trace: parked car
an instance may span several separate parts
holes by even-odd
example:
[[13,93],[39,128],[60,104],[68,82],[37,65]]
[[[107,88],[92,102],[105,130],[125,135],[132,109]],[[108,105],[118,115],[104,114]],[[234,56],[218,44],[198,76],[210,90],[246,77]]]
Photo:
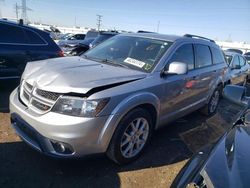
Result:
[[250,74],[250,65],[249,65],[244,57],[245,56],[240,55],[239,53],[231,52],[226,51],[225,54],[229,67],[228,73],[229,75],[229,83],[236,84],[244,84],[248,82],[249,82]]
[[78,55],[77,56],[96,46],[106,40],[118,34],[117,32],[100,32],[98,36],[95,38],[88,38],[86,39],[81,43],[74,48],[69,52],[69,55],[74,55],[74,56]]
[[0,80],[7,85],[9,80],[19,80],[27,62],[63,56],[63,54],[61,50],[50,37],[49,33],[43,31],[32,27],[3,20],[0,20]]
[[244,56],[246,59],[249,65],[250,63],[250,52],[248,52],[244,54]]
[[217,143],[213,146],[208,147],[200,151],[190,160],[188,162],[183,168],[177,176],[172,185],[173,188],[194,187],[208,187],[225,188],[223,187],[232,188],[236,187],[239,188],[248,187],[250,178],[250,151],[249,147],[250,137],[250,113],[249,109],[250,99],[247,97],[245,97],[245,88],[241,86],[235,86],[229,85],[225,87],[225,92],[224,96],[233,102],[239,104],[244,105],[244,109],[239,115],[237,119],[227,133],[221,137]]
[[89,50],[91,42],[92,42],[96,39],[94,38],[90,38],[86,39],[81,43],[68,52],[68,55],[74,56],[78,56],[87,51],[88,50]]
[[89,47],[92,48],[103,42],[108,39],[120,33],[116,32],[100,32],[98,36],[90,43]]
[[64,50],[64,48],[75,46],[82,42],[83,42],[83,39],[84,41],[86,35],[84,34],[78,33],[80,34],[76,34],[70,35],[70,36],[63,39],[64,40],[59,40],[57,44],[58,44],[58,46]]
[[226,49],[228,50],[224,50],[228,52],[233,52],[237,53],[241,55],[243,54],[243,51],[238,49]]
[[154,130],[159,128],[176,119],[189,113],[202,108],[202,112],[209,115],[215,112],[219,102],[220,92],[223,87],[223,77],[227,66],[221,50],[212,40],[194,35],[177,36],[148,33],[136,33],[132,34],[121,34],[113,37],[88,51],[79,57],[68,57],[27,64],[20,87],[13,91],[10,98],[11,122],[18,135],[26,142],[38,151],[48,155],[60,157],[78,157],[98,153],[105,153],[114,161],[119,164],[129,163],[139,157],[148,143]]

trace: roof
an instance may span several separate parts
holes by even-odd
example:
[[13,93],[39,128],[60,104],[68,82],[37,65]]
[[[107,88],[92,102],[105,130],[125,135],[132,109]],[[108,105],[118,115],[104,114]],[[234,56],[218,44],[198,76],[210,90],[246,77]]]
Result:
[[178,39],[182,38],[182,36],[173,35],[169,35],[156,33],[129,33],[127,34],[122,34],[124,35],[131,36],[140,37],[149,38],[161,40],[164,40],[173,42]]
[[9,24],[10,25],[22,27],[27,28],[38,31],[39,32],[49,33],[49,32],[41,30],[35,27],[24,24],[20,24],[16,22],[11,21],[3,19],[0,19],[0,23]]

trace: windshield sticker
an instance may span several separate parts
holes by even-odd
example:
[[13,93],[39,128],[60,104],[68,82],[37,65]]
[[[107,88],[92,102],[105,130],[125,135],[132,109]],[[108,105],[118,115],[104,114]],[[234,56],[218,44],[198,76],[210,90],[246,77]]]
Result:
[[141,61],[140,61],[129,57],[125,59],[124,62],[135,66],[141,68],[145,65],[145,63]]

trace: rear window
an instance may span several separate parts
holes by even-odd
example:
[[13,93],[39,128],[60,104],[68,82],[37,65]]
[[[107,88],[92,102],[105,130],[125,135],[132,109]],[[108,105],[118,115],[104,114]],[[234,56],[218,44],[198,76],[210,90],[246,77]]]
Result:
[[224,63],[224,58],[222,53],[221,50],[217,49],[212,47],[213,48],[210,48],[212,52],[213,59],[213,63],[215,64]]
[[47,44],[39,35],[32,31],[27,29],[24,29],[24,31],[26,34],[26,35],[29,40],[28,41],[29,44],[35,44],[42,45]]
[[207,66],[212,65],[212,59],[210,50],[208,46],[204,45],[196,44],[195,47],[196,58],[196,62],[195,67],[198,68],[206,67]]
[[9,25],[7,24],[0,24],[0,43],[17,44],[27,44],[27,39],[21,27]]

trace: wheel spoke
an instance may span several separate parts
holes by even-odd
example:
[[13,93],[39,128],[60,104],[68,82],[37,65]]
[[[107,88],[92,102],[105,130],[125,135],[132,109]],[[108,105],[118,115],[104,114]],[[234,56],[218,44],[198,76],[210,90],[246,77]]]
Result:
[[136,126],[136,131],[138,131],[141,120],[142,119],[137,119]]
[[121,143],[121,147],[122,147],[128,143],[129,143],[130,140],[127,138]]
[[137,130],[135,125],[133,121],[131,124],[132,126],[133,132],[135,132]]
[[124,154],[127,155],[128,151],[132,148],[133,144],[130,142],[126,149],[125,148]]

